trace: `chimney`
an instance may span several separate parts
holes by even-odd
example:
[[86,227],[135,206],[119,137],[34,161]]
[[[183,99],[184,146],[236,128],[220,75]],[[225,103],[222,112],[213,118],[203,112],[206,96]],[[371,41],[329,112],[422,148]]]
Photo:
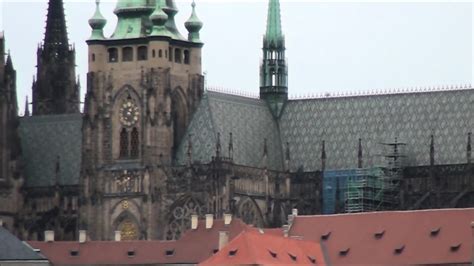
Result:
[[52,230],[46,230],[48,231],[44,231],[44,241],[47,242],[54,242],[54,231]]
[[211,229],[213,225],[213,214],[206,214],[205,218],[206,228],[207,229]]
[[298,209],[294,208],[293,210],[292,208],[292,214],[294,217],[298,216]]
[[226,246],[228,244],[229,240],[229,232],[227,231],[219,231],[219,243],[218,249],[220,250]]
[[79,243],[85,243],[87,240],[87,231],[85,230],[79,230]]
[[196,230],[198,227],[198,215],[193,214],[192,216],[191,214],[191,228],[192,230]]
[[121,240],[121,231],[115,231],[115,241],[120,242]]
[[230,225],[230,224],[232,221],[232,214],[224,214],[224,225]]
[[471,252],[472,256],[471,261],[471,265],[474,265],[474,221],[471,221]]
[[288,237],[289,230],[289,226],[290,225],[286,224],[282,227],[283,229],[284,237]]

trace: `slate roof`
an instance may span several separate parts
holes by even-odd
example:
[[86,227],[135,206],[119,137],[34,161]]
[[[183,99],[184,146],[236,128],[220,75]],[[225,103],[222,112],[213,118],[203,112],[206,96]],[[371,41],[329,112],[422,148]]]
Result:
[[79,181],[81,162],[82,132],[82,114],[70,114],[68,115],[54,115],[25,117],[20,119],[20,123],[19,132],[26,170],[26,185],[29,187],[40,187],[51,186],[55,184],[59,155],[59,166],[58,183],[61,185],[77,185]]
[[[216,136],[220,131],[222,150],[226,157],[229,133],[233,132],[234,146],[234,161],[239,164],[261,168],[263,139],[268,138],[269,160],[269,169],[282,170],[282,148],[289,141],[291,158],[290,169],[295,171],[301,168],[305,171],[321,170],[321,142],[325,140],[326,162],[326,169],[357,169],[359,137],[361,139],[364,167],[380,166],[385,164],[383,155],[391,151],[381,143],[393,143],[396,138],[399,143],[407,144],[400,150],[405,157],[405,166],[429,165],[431,136],[434,136],[435,163],[439,165],[444,164],[465,164],[468,134],[474,130],[474,89],[451,90],[343,97],[328,97],[288,101],[281,117],[278,121],[274,119],[262,100],[209,91],[205,95],[189,126],[187,135],[192,134],[193,150],[193,158],[202,162],[208,162],[215,154]],[[181,145],[178,155],[178,160],[181,164],[185,162],[188,135]]]
[[290,141],[291,169],[295,170],[302,165],[305,171],[321,169],[321,142],[325,139],[326,159],[326,169],[349,169],[357,167],[358,157],[358,138],[362,139],[364,167],[368,167],[383,164],[384,147],[380,143],[394,142],[395,138],[400,142],[406,143],[404,152],[407,157],[406,165],[428,165],[430,156],[430,135],[434,134],[435,164],[455,164],[466,163],[466,152],[468,133],[474,130],[474,89],[468,89],[412,93],[378,95],[300,100],[289,101],[280,121],[281,137],[284,142]]
[[218,132],[221,136],[222,156],[228,156],[229,133],[233,133],[234,161],[237,164],[256,167],[263,167],[263,153],[264,139],[267,139],[268,153],[268,168],[276,170],[281,170],[282,166],[282,152],[278,126],[265,102],[261,100],[211,91],[207,91],[191,121],[177,154],[177,161],[180,165],[185,163],[189,136],[192,135],[193,151],[193,160],[205,163],[210,161],[215,154]]
[[46,259],[39,254],[34,251],[31,247],[21,241],[3,227],[0,226],[0,261],[23,260],[43,260],[47,262]]
[[474,219],[474,208],[466,209],[451,209],[383,212],[329,215],[299,216],[295,217],[288,233],[290,237],[299,237],[305,240],[321,242],[327,248],[328,260],[335,265],[448,265],[471,264],[472,246],[472,232],[471,223]]

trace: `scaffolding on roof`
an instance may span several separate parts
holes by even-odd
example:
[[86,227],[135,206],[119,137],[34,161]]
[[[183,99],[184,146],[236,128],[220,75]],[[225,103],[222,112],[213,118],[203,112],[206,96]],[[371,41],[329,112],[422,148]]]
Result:
[[355,175],[348,176],[345,193],[345,212],[349,213],[388,210],[395,208],[399,204],[400,183],[402,175],[402,162],[404,156],[400,148],[407,144],[396,141],[392,143],[382,143],[387,151],[382,155],[385,159],[385,166],[366,169],[359,169],[355,171]]

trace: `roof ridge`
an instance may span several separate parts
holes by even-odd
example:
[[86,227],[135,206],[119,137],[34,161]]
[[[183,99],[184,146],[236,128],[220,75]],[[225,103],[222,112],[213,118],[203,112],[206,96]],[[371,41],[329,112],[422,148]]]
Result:
[[472,208],[454,208],[432,209],[410,210],[383,211],[362,212],[356,213],[349,213],[327,214],[305,215],[299,215],[294,218],[308,218],[325,217],[346,216],[360,216],[372,214],[376,215],[387,214],[398,214],[403,213],[401,214],[418,213],[424,213],[447,212],[460,212],[470,210],[474,211],[474,207]]
[[466,84],[448,85],[424,86],[405,87],[397,88],[387,88],[367,90],[352,91],[338,92],[328,92],[316,93],[300,94],[290,95],[289,99],[292,100],[322,99],[335,98],[358,97],[370,96],[387,95],[412,94],[416,93],[435,92],[453,91],[470,90],[474,89],[471,83]]
[[239,90],[221,87],[213,86],[209,86],[205,88],[206,91],[230,95],[243,97],[253,99],[259,99],[259,98],[258,94],[243,90]]

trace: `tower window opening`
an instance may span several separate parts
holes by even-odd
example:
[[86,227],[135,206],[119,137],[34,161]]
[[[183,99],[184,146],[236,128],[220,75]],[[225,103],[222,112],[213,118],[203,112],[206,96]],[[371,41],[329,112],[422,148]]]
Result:
[[171,63],[173,56],[173,51],[171,47],[170,47],[168,51],[169,62],[170,61]]
[[152,53],[152,57],[155,58],[156,56],[156,52],[153,48]]
[[133,61],[133,48],[131,47],[124,47],[122,50],[122,61],[125,62]]
[[121,131],[120,136],[120,158],[124,158],[128,157],[128,141],[129,143],[128,137],[128,133],[126,129],[124,127]]
[[190,64],[190,54],[189,50],[184,50],[184,64]]
[[108,50],[109,62],[112,62],[113,63],[118,61],[118,49],[116,48],[109,48]]
[[181,49],[176,48],[175,51],[175,62],[177,63],[181,63],[182,61],[182,54]]
[[271,83],[272,81],[271,86],[275,86],[276,84],[276,78],[277,78],[275,73],[272,73]]
[[95,54],[93,53],[91,57],[92,62],[95,62]]
[[131,154],[130,152],[131,158],[138,158],[139,152],[139,136],[137,128],[136,127],[132,129],[131,136]]
[[138,48],[137,53],[137,57],[139,61],[143,61],[148,59],[148,48],[145,46],[141,46],[139,47]]
[[158,52],[158,57],[161,58],[162,58],[162,52],[161,48]]

